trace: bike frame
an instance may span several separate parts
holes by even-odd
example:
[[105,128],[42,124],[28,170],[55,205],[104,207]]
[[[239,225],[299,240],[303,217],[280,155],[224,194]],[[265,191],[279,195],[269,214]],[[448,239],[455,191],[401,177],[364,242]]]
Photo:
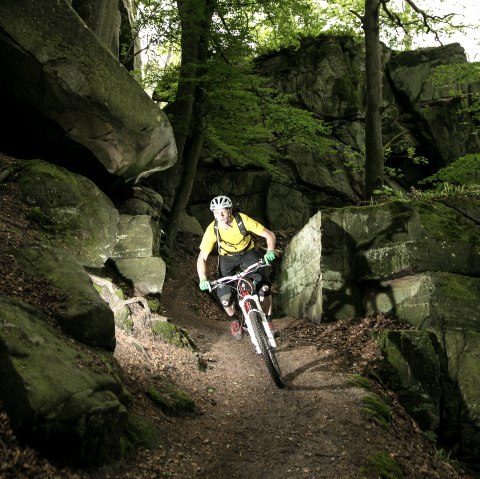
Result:
[[252,281],[247,276],[268,265],[262,260],[261,260],[246,268],[246,269],[234,275],[222,277],[214,281],[210,282],[210,291],[222,285],[230,285],[231,288],[236,290],[238,302],[243,315],[250,338],[256,350],[257,354],[261,354],[261,350],[253,330],[251,322],[251,315],[256,313],[259,314],[262,320],[262,325],[269,341],[270,347],[275,348],[277,347],[272,331],[271,331],[265,314],[262,308],[258,294],[254,292],[254,286]]
[[[247,280],[243,279],[237,282],[237,292],[239,305],[245,319],[245,323],[250,337],[255,347],[257,354],[261,354],[261,350],[253,330],[251,322],[251,315],[259,314],[262,320],[262,325],[271,347],[276,348],[277,346],[272,332],[270,328],[265,314],[262,309],[258,294],[252,294],[254,286]],[[249,285],[246,288],[245,284]]]
[[253,280],[247,276],[268,265],[262,259],[239,273],[221,278],[209,283],[210,287],[210,291],[222,285],[226,285],[236,290],[238,303],[243,315],[242,328],[246,329],[258,355],[262,355],[266,366],[269,373],[276,386],[280,388],[284,387],[280,369],[275,353],[276,345],[273,333],[270,329],[266,316],[263,311],[259,297],[255,290]]

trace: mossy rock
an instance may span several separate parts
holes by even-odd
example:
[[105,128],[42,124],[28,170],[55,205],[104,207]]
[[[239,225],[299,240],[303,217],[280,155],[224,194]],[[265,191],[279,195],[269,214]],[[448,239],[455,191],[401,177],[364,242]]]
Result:
[[23,202],[29,206],[28,216],[35,228],[43,232],[55,246],[67,249],[85,266],[101,267],[107,258],[111,256],[116,242],[116,234],[119,215],[112,202],[91,180],[62,168],[40,160],[30,160],[22,163],[22,169],[18,182],[22,195]]
[[382,479],[403,479],[404,476],[400,467],[396,460],[387,453],[385,452],[378,452],[368,457],[367,462],[367,466],[363,467],[364,472],[371,474],[375,477]]
[[412,330],[400,331],[393,331],[385,330],[380,335],[378,340],[386,361],[378,372],[384,383],[397,392],[399,399],[408,412],[418,423],[422,429],[435,431],[439,427],[440,419],[441,385],[440,380],[441,374],[439,358],[435,349],[436,339],[434,334],[429,332]]
[[365,413],[369,416],[375,421],[382,426],[387,427],[390,423],[392,419],[391,408],[386,404],[376,395],[372,394],[362,398],[363,409]]
[[183,329],[166,320],[156,320],[152,321],[152,325],[151,329],[153,334],[161,338],[167,342],[177,347],[182,348],[187,348],[197,352],[198,348],[194,342],[189,336],[187,332]]
[[119,453],[122,458],[127,458],[132,456],[138,449],[143,448],[153,450],[163,443],[163,438],[158,428],[149,420],[143,417],[130,414],[127,419],[126,427],[120,440],[120,451]]
[[152,386],[146,390],[146,394],[167,416],[183,416],[197,412],[195,401],[184,392],[177,389],[175,385],[169,382],[165,382],[161,385],[156,387]]

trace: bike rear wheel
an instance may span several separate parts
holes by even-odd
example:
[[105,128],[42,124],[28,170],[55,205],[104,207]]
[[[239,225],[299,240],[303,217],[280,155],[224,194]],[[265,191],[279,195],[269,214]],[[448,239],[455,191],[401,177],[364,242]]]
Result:
[[283,389],[283,382],[278,362],[276,357],[275,350],[270,344],[267,336],[262,324],[262,319],[257,312],[251,312],[251,319],[252,327],[261,351],[265,364],[270,375],[276,386]]

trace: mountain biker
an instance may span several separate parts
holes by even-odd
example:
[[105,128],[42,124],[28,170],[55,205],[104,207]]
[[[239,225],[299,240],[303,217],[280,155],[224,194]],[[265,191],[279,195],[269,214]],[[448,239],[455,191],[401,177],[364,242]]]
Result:
[[[237,267],[244,269],[259,260],[262,256],[254,248],[255,244],[250,232],[266,239],[267,251],[263,257],[264,261],[269,265],[275,258],[275,251],[276,239],[275,234],[253,219],[243,213],[238,214],[246,227],[246,235],[242,234],[232,210],[232,200],[226,196],[216,196],[211,200],[210,207],[215,219],[206,229],[200,245],[200,251],[197,261],[197,271],[199,278],[199,286],[202,291],[209,290],[209,283],[207,279],[206,266],[207,259],[216,244],[218,244],[219,262],[219,276],[225,276],[232,275]],[[268,322],[272,330],[271,317],[272,310],[271,283],[264,268],[252,274],[262,304],[262,308],[267,317]],[[236,317],[234,298],[228,286],[223,286],[217,289],[217,294],[223,307],[231,322],[231,334],[236,339],[241,339],[242,335],[241,327]]]

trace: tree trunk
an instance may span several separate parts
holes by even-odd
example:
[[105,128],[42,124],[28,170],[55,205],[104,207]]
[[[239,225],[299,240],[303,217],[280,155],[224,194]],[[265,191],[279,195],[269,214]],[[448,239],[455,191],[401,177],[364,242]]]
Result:
[[[184,31],[182,26],[182,53],[184,48],[192,49],[191,41],[195,43],[196,52],[195,75],[195,82],[192,76],[187,77],[185,88],[187,88],[189,81],[193,88],[193,95],[189,97],[190,115],[187,114],[187,108],[180,110],[184,117],[177,117],[177,111],[175,123],[179,127],[177,140],[182,142],[181,149],[181,155],[178,160],[179,166],[173,179],[175,188],[174,196],[166,226],[166,243],[168,250],[172,247],[177,234],[181,216],[184,211],[191,193],[205,133],[208,101],[204,86],[201,82],[206,71],[206,64],[209,48],[211,20],[217,0],[205,0],[201,2],[197,0],[177,0],[177,4],[183,3],[183,12],[187,15],[192,15],[192,11],[185,7],[189,3],[197,4],[197,14],[192,20],[195,24],[196,31],[201,33],[194,37],[193,32]],[[202,4],[202,8],[198,9],[198,3]],[[191,27],[194,25],[185,23]]]
[[[191,121],[194,101],[194,97],[197,79],[202,31],[202,20],[204,13],[204,1],[190,0],[177,0],[177,6],[180,18],[181,28],[181,59],[179,79],[175,101],[165,109],[170,118],[176,142],[178,154],[178,159],[175,167],[178,171],[182,164],[183,153]],[[174,180],[175,184],[179,179],[180,172]]]
[[196,175],[197,167],[202,148],[206,126],[207,102],[206,95],[202,92],[198,100],[195,105],[194,126],[191,139],[186,145],[184,152],[183,163],[183,172],[181,176],[170,212],[166,228],[166,244],[168,251],[172,248],[178,231],[180,219],[185,209],[191,193]]
[[380,58],[379,15],[380,0],[365,0],[365,15],[363,21],[363,26],[365,34],[366,96],[365,145],[366,149],[365,172],[365,182],[364,199],[371,200],[375,190],[382,190],[384,181],[384,155],[382,137],[381,110],[382,96],[382,71]]

